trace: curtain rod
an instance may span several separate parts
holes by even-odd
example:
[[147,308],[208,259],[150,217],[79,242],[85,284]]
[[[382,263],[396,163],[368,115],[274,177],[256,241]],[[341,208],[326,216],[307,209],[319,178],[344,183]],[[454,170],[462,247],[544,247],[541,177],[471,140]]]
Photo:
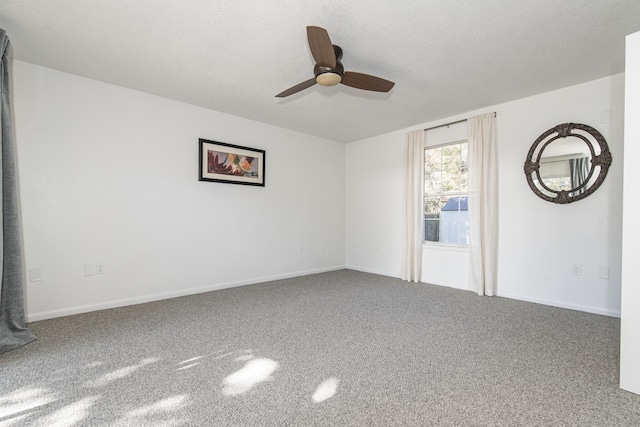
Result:
[[[461,120],[460,120],[444,124],[431,127],[427,128],[424,129],[424,131],[432,130],[434,129],[452,125],[455,124],[465,122],[469,119],[463,119]],[[497,113],[495,111],[494,113],[494,117],[497,117]]]

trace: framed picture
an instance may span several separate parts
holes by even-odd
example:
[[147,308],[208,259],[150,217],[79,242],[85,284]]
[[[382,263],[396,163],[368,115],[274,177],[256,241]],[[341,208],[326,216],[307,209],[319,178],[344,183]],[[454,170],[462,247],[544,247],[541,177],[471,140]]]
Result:
[[203,139],[199,139],[199,181],[206,181],[259,186],[265,186],[265,151],[263,150],[229,144]]

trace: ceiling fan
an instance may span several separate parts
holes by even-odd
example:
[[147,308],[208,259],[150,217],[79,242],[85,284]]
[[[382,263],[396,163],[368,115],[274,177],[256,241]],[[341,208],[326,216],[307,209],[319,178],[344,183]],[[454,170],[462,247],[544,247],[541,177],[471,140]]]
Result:
[[320,27],[312,26],[307,26],[307,36],[310,49],[313,57],[316,62],[314,69],[314,73],[315,77],[298,84],[280,93],[275,96],[282,98],[294,94],[310,87],[317,83],[324,86],[333,86],[341,83],[351,87],[365,90],[381,92],[389,92],[395,83],[381,78],[366,74],[354,72],[346,71],[340,61],[343,53],[341,48],[337,45],[333,45],[326,30]]

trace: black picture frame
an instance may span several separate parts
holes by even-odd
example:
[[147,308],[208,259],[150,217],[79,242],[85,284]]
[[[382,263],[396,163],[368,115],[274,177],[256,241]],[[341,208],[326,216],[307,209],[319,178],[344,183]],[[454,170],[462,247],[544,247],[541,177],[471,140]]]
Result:
[[203,181],[256,186],[265,186],[265,162],[266,154],[265,150],[219,142],[200,138],[199,143],[199,181]]

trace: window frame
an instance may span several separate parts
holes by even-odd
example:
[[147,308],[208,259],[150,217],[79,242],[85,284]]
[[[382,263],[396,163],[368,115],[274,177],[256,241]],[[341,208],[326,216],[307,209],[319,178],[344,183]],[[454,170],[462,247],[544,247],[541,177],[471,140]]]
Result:
[[[425,239],[425,233],[424,229],[422,234],[423,242],[423,246],[429,246],[435,248],[439,248],[453,250],[465,250],[469,248],[469,243],[456,243],[436,241],[430,241]],[[426,189],[423,192],[423,223],[426,223],[427,218],[425,214],[426,200],[428,196],[434,197],[441,196],[447,196],[451,197],[466,196],[468,201],[469,194],[468,183],[468,176],[467,179],[467,191],[455,191],[443,193],[437,193],[427,194]],[[426,158],[426,151],[432,149],[440,148],[453,145],[467,144],[467,157],[466,161],[468,174],[468,163],[469,145],[468,138],[432,145],[424,145],[423,154]],[[423,181],[425,180],[426,166],[423,169]],[[439,223],[442,219],[438,219]]]

